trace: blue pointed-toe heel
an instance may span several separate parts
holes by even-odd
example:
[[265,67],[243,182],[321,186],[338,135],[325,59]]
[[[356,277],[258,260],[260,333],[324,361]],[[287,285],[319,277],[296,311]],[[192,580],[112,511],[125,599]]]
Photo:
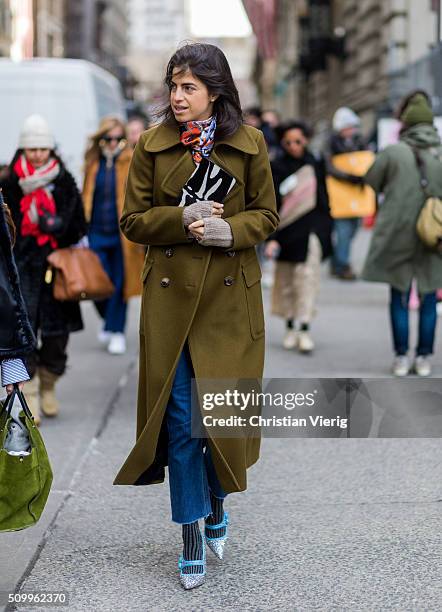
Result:
[[[202,585],[205,581],[206,569],[206,559],[204,543],[203,544],[203,558],[200,560],[187,560],[181,555],[178,562],[178,567],[180,571],[180,582],[185,590],[189,590],[197,587]],[[196,566],[203,566],[203,573],[183,573],[183,569],[189,567],[193,567]]]
[[[228,536],[227,532],[228,532],[229,517],[227,512],[224,512],[223,522],[215,525],[205,525],[205,539],[206,543],[209,548],[215,555],[218,559],[222,560],[223,558],[225,544]],[[225,528],[225,535],[218,537],[207,537],[207,530],[214,531],[218,530],[224,528]]]

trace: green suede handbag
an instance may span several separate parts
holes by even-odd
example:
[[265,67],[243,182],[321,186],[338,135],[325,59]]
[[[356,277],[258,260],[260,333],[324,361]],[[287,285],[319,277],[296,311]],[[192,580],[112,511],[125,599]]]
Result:
[[[24,529],[37,523],[44,509],[52,483],[53,475],[47,452],[41,434],[35,424],[31,413],[23,394],[19,389],[18,385],[14,385],[14,391],[4,400],[3,407],[0,402],[0,531],[12,531]],[[15,396],[19,399],[22,409],[19,415],[20,422],[25,426],[29,438],[30,448],[29,454],[20,456],[11,455],[4,447],[10,424],[12,420],[11,412]]]

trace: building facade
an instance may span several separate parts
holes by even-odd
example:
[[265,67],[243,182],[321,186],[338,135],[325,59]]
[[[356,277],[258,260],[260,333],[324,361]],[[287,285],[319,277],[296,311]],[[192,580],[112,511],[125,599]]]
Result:
[[10,3],[8,0],[0,0],[0,57],[8,57],[10,56],[12,41],[12,15]]
[[[129,53],[128,64],[138,82],[134,96],[141,102],[146,103],[153,111],[161,105],[165,91],[162,83],[167,62],[179,45],[186,41],[205,42],[217,45],[223,50],[230,64],[243,107],[256,103],[256,91],[250,77],[256,51],[255,43],[250,31],[244,35],[232,35],[227,30],[218,36],[206,31],[205,27],[196,27],[192,15],[192,3],[188,0],[130,0]],[[218,2],[207,2],[207,8],[204,13],[204,18],[210,22],[217,19]],[[224,28],[214,28],[220,33]]]
[[163,88],[161,82],[165,65],[169,58],[180,42],[190,38],[189,3],[185,0],[129,0],[129,50],[127,64],[137,80],[137,85],[134,92],[136,98],[144,102],[148,101],[155,105],[155,101],[159,101],[163,93]]
[[[267,30],[276,30],[276,61],[272,69],[267,71],[266,95],[261,97],[261,104],[277,109],[283,118],[302,117],[315,124],[329,122],[336,108],[343,105],[351,107],[360,114],[367,131],[372,128],[377,117],[390,113],[400,97],[414,86],[427,87],[437,101],[439,81],[434,56],[440,40],[440,0],[292,0],[278,0],[272,22],[267,24]],[[275,5],[275,0],[243,0],[246,7],[261,7]],[[265,54],[265,41],[258,36],[258,53]],[[259,85],[266,62],[261,61],[261,70],[256,79]],[[258,24],[253,28],[259,30],[259,13],[255,11]],[[441,58],[437,64],[441,73],[442,65]],[[252,24],[253,13],[249,8]],[[420,70],[412,69],[419,64]],[[431,75],[422,77],[428,71]]]
[[65,57],[89,60],[101,66],[114,74],[124,83],[126,76],[125,58],[127,54],[128,4],[127,0],[69,0],[65,6]]
[[[427,55],[436,44],[437,15],[431,0],[366,0],[337,0],[330,2],[312,0],[304,5],[304,13],[298,22],[300,29],[304,26],[310,45],[304,58],[307,66],[299,79],[299,91],[300,109],[303,115],[314,122],[325,118],[329,119],[336,108],[344,105],[352,108],[361,115],[366,127],[373,125],[375,118],[381,114],[391,112],[394,101],[391,94],[391,81],[394,74]],[[336,52],[337,33],[342,37],[342,47]],[[324,39],[328,41],[321,49],[321,43]],[[316,53],[318,57],[311,57]]]
[[62,0],[33,0],[33,27],[34,31],[33,38],[33,55],[36,57],[63,57],[64,53],[64,10],[65,2]]

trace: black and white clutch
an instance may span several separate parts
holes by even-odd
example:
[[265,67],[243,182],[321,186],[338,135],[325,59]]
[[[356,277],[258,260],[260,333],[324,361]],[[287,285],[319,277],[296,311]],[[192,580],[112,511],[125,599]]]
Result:
[[236,179],[216,164],[204,157],[184,186],[182,192],[179,206],[186,206],[194,203],[198,201],[213,201],[222,203],[235,184]]

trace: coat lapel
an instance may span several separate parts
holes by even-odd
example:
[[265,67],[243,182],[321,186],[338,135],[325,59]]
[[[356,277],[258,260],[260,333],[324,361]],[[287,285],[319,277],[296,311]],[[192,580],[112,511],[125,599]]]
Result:
[[209,159],[219,166],[228,173],[235,178],[236,181],[234,186],[228,194],[224,200],[224,203],[231,199],[240,190],[244,187],[244,182],[242,177],[228,162],[223,154],[214,148],[211,153]]
[[116,182],[117,206],[118,216],[121,217],[124,203],[124,195],[129,167],[132,156],[132,150],[128,145],[120,154],[117,158],[115,164]]
[[177,149],[177,158],[168,171],[161,184],[161,190],[174,197],[180,197],[182,189],[194,171],[196,167],[193,161],[190,149],[184,150]]

